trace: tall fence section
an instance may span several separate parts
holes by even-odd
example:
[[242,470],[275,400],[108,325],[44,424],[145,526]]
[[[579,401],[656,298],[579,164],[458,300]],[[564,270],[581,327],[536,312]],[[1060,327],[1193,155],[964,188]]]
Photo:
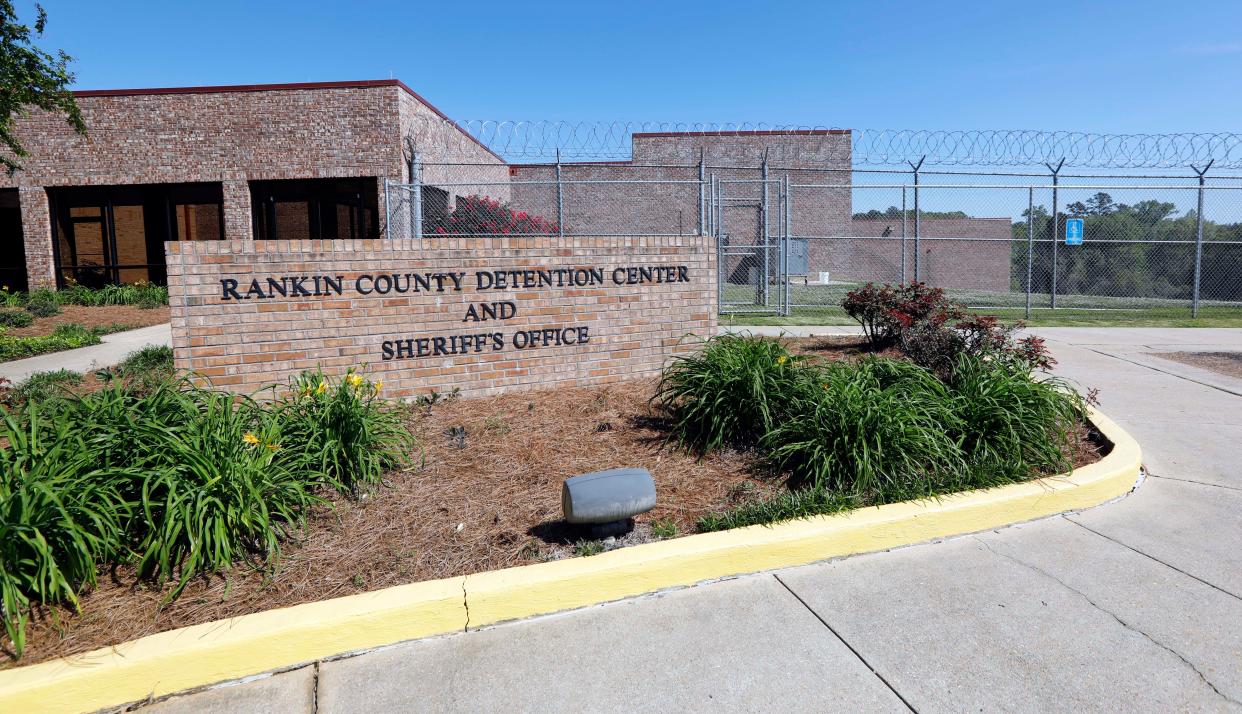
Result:
[[720,308],[723,313],[835,315],[847,291],[866,283],[923,282],[942,289],[965,304],[1014,317],[1054,310],[1085,319],[1125,310],[1167,316],[1242,313],[1242,176],[1210,173],[1212,158],[1184,171],[1072,172],[1062,163],[1047,162],[1044,171],[968,171],[931,168],[921,158],[898,168],[860,168],[848,132],[805,134],[757,131],[634,133],[629,160],[565,161],[555,149],[551,159],[521,163],[490,157],[485,161],[429,161],[421,150],[408,153],[407,182],[385,182],[385,230],[392,236],[419,238],[432,235],[665,236],[699,234],[714,236],[718,247]]

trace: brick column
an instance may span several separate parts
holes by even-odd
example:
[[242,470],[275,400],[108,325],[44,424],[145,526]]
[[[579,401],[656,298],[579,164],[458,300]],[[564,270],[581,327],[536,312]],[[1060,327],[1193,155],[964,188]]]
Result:
[[53,249],[52,225],[47,193],[43,187],[20,187],[19,194],[23,237],[26,260],[29,289],[47,288],[56,289],[55,261]]
[[223,236],[225,240],[253,240],[253,228],[250,189],[246,180],[226,180],[222,182],[223,192],[223,211],[224,217]]

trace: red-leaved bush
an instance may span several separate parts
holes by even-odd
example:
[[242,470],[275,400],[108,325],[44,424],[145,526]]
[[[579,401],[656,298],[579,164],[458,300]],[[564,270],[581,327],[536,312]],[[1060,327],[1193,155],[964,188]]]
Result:
[[1025,326],[1022,322],[1007,324],[992,316],[972,314],[960,304],[948,299],[941,288],[930,288],[921,283],[894,286],[887,284],[878,287],[870,283],[863,287],[848,293],[842,304],[847,313],[861,324],[873,350],[896,346],[913,362],[933,371],[947,381],[952,379],[952,369],[961,355],[976,356],[1020,371],[1047,370],[1055,364],[1042,339],[1034,336],[1018,338],[1014,335]]
[[942,289],[929,287],[922,283],[905,284],[894,286],[887,284],[878,287],[872,282],[863,287],[849,292],[841,304],[847,313],[861,324],[873,349],[878,351],[897,343],[903,332],[915,326],[926,323],[939,327],[950,321],[961,317],[964,313],[962,307],[946,298]]
[[440,225],[433,226],[430,232],[435,234],[530,235],[555,235],[558,231],[557,224],[540,216],[531,215],[523,211],[514,211],[507,205],[488,197],[474,195],[469,197],[459,198],[455,208]]

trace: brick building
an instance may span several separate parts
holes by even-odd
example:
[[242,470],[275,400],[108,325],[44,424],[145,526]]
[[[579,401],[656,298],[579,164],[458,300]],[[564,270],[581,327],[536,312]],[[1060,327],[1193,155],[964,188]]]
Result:
[[[409,236],[413,200],[402,192],[393,196],[392,226],[385,225],[384,180],[410,181],[412,151],[421,157],[423,232],[435,232],[464,196],[482,195],[533,215],[556,216],[555,166],[548,164],[508,164],[398,80],[76,92],[89,131],[85,137],[73,133],[61,118],[36,112],[19,122],[17,134],[30,153],[15,176],[0,176],[0,281],[14,289],[166,280],[165,241],[281,239],[352,239]],[[865,221],[851,220],[851,139],[849,130],[634,133],[630,161],[562,163],[562,227],[574,235],[689,235],[699,232],[702,211],[699,163],[720,180],[722,231],[732,246],[752,245],[777,232],[776,185],[760,183],[765,159],[771,179],[786,178],[798,186],[788,215],[795,235],[849,239],[807,241],[805,271],[891,280],[892,250]],[[959,284],[985,274],[987,286],[1008,284],[1008,244],[982,250],[948,241],[928,248],[925,277]],[[966,219],[952,226],[925,221],[926,233],[1008,235],[1007,219]],[[761,260],[732,257],[721,266],[728,280],[746,281]]]
[[[72,281],[90,285],[165,279],[164,240],[246,240],[265,237],[331,239],[369,238],[381,235],[383,178],[409,180],[405,154],[407,141],[444,150],[427,158],[497,166],[496,177],[508,175],[502,159],[470,139],[434,107],[396,80],[327,83],[76,92],[89,134],[77,136],[61,118],[37,112],[19,122],[17,136],[30,154],[14,176],[0,176],[0,269],[9,287],[52,287]],[[452,133],[465,138],[451,141],[435,135]]]

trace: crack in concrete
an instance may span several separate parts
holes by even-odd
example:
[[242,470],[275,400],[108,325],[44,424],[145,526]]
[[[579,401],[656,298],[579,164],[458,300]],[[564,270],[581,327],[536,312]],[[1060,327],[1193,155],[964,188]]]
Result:
[[1157,475],[1158,474],[1149,474],[1157,478],[1173,481],[1224,489],[1229,490],[1242,491],[1242,487],[1228,485],[1201,481],[1190,479]]
[[470,613],[466,583],[466,579],[470,576],[466,575],[462,579],[463,605],[465,610],[466,617],[465,618],[465,623],[463,627],[463,632],[468,632],[470,620]]
[[311,706],[311,714],[317,714],[319,707],[319,693],[320,671],[320,660],[313,663]]
[[1097,354],[1122,361],[1186,381],[1216,390],[1234,396],[1242,397],[1242,392],[1238,392],[1221,386],[1209,383],[1170,371],[1114,354],[1091,348],[1086,349]]
[[1149,554],[1118,539],[1096,530],[1078,521],[1074,520],[1067,515],[1063,516],[1065,520],[1082,528],[1087,531],[1125,548],[1214,589],[1233,598],[1242,600],[1242,595],[1230,591],[1205,579]]
[[1171,647],[1161,642],[1149,634],[1128,622],[1115,613],[1096,602],[1084,592],[1072,586],[1053,574],[1035,565],[1008,554],[997,551],[983,539],[976,536],[976,540],[982,544],[988,551],[1050,579],[1081,598],[1094,608],[1109,616],[1126,629],[1142,636],[1150,642],[1178,658],[1182,663],[1192,671],[1220,698],[1237,706],[1242,706],[1242,702],[1222,693],[1216,686],[1193,662]]
[[783,587],[835,637],[865,666],[912,712],[918,713],[917,709],[873,666],[867,660],[856,648],[847,641],[797,593],[775,573],[771,573],[775,580]]

